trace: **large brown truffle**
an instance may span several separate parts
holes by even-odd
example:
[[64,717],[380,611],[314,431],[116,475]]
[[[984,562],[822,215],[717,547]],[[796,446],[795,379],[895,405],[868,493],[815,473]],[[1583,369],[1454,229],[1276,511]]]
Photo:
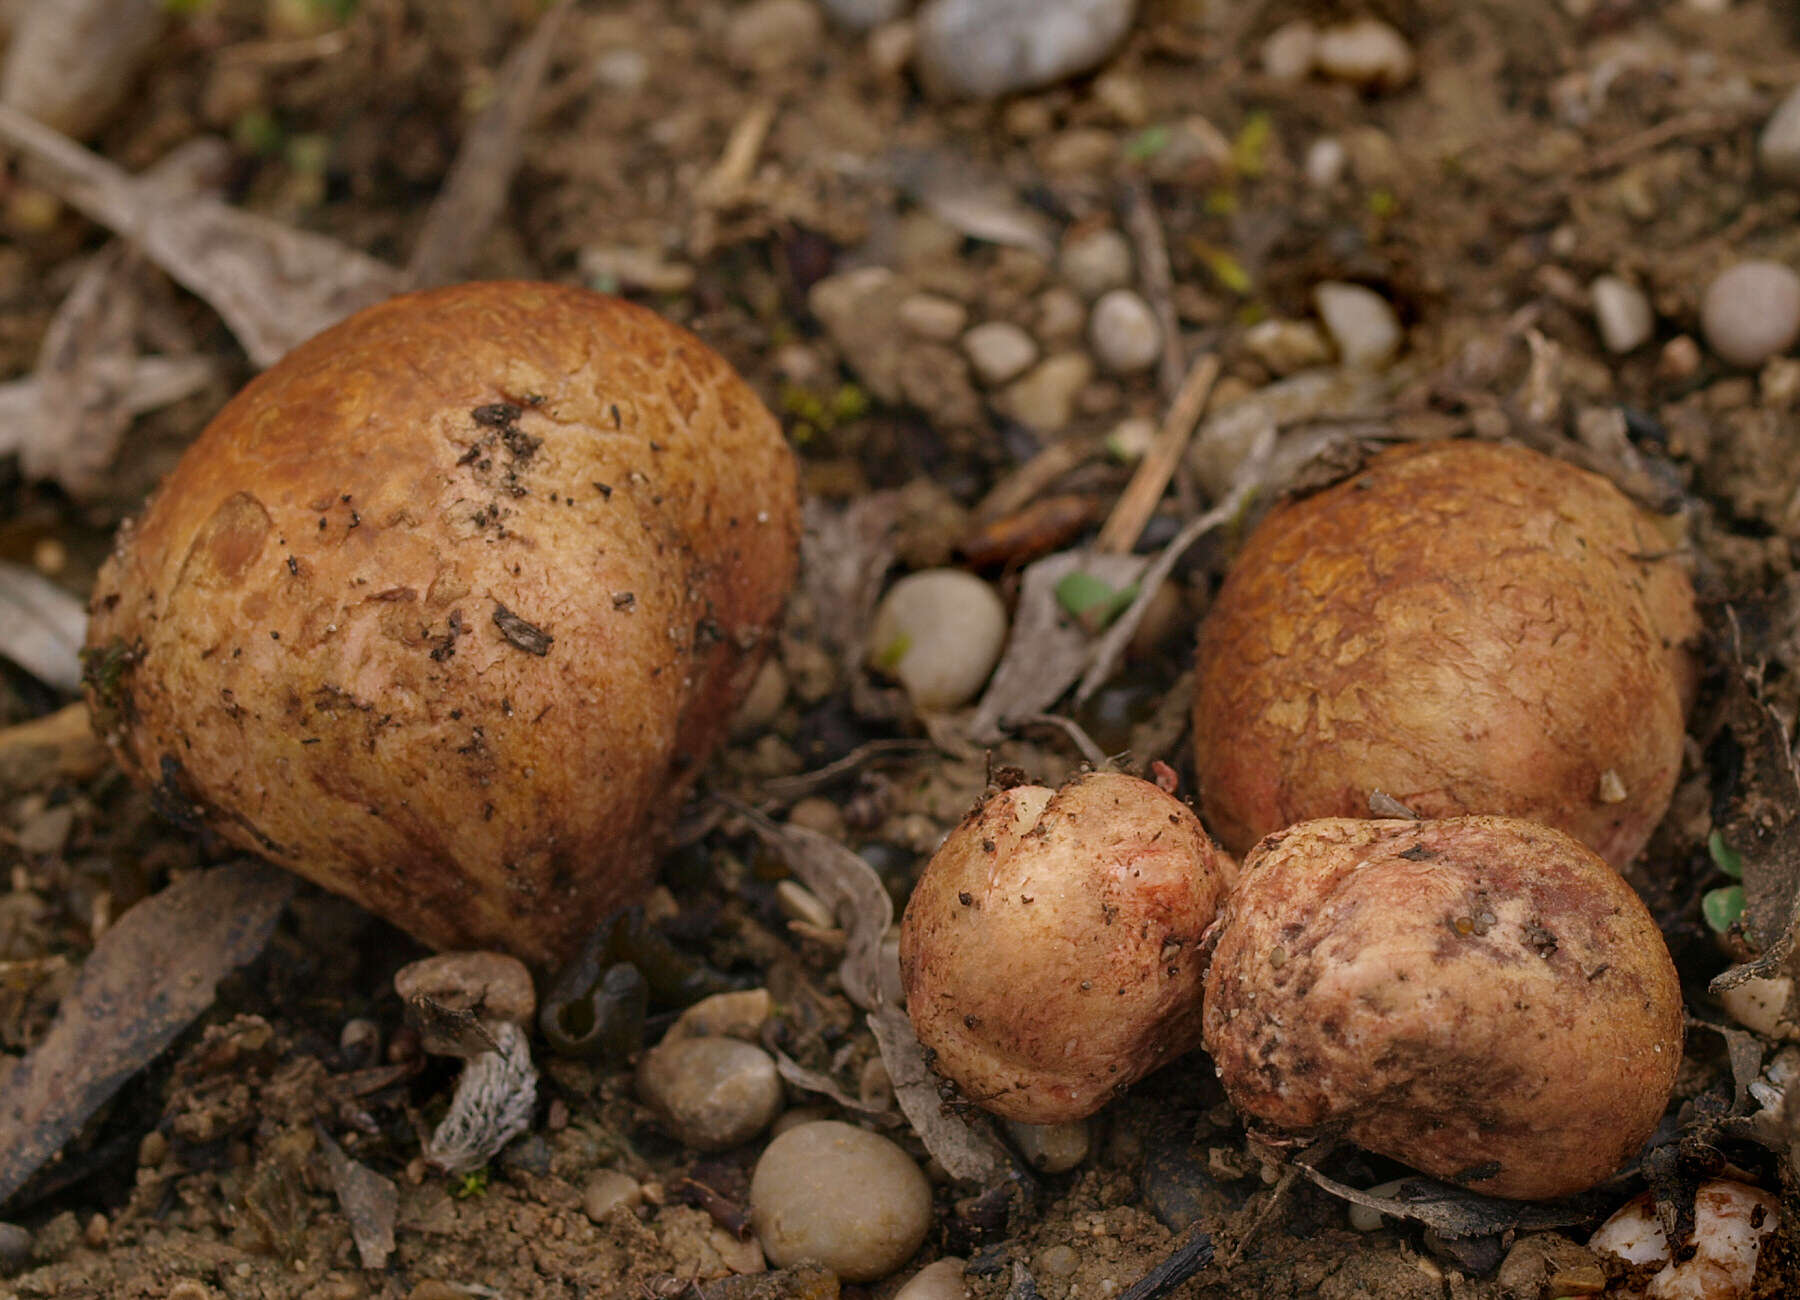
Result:
[[405,296],[364,311],[303,344],[239,393],[197,439],[105,567],[92,600],[88,691],[107,740],[169,811],[362,903],[436,947],[500,947],[537,964],[564,957],[596,919],[646,887],[659,840],[756,668],[794,574],[798,529],[795,465],[777,424],[728,364],[694,337],[638,306],[572,287],[484,282]]
[[1478,1191],[1515,1198],[1553,1198],[1591,1187],[1639,1152],[1666,1108],[1682,1053],[1683,1014],[1679,979],[1657,926],[1633,890],[1601,858],[1558,831],[1505,817],[1468,817],[1429,822],[1325,820],[1300,824],[1262,841],[1245,861],[1239,886],[1225,903],[1205,984],[1205,1041],[1232,1104],[1265,1125],[1301,1135],[1339,1131],[1359,1145]]
[[1347,481],[1271,512],[1239,555],[1201,629],[1194,720],[1202,814],[1227,849],[1242,854],[1264,835],[1307,818],[1368,815],[1370,794],[1379,789],[1426,817],[1491,812],[1524,817],[1570,832],[1619,867],[1638,854],[1665,811],[1679,771],[1685,710],[1696,672],[1685,645],[1699,629],[1684,561],[1654,520],[1599,476],[1520,448],[1476,441],[1395,447]]

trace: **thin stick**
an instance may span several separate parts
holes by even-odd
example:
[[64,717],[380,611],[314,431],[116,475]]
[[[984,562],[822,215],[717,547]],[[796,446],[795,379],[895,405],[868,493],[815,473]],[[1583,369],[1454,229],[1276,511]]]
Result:
[[1125,225],[1135,247],[1140,282],[1147,300],[1156,316],[1162,332],[1162,352],[1158,368],[1159,385],[1164,399],[1173,401],[1188,367],[1173,301],[1173,277],[1163,229],[1147,187],[1141,182],[1133,182],[1126,188]]
[[1047,445],[1000,480],[976,506],[971,516],[977,521],[986,522],[1006,517],[1034,500],[1062,476],[1095,456],[1100,448],[1096,440],[1075,435]]
[[1094,550],[1103,553],[1129,554],[1162,497],[1208,403],[1221,366],[1215,353],[1207,353],[1197,360],[1183,380],[1157,436],[1098,535]]

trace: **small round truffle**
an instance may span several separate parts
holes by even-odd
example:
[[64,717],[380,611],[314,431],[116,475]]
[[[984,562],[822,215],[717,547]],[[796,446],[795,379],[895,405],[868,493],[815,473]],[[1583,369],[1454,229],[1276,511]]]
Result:
[[171,814],[354,899],[438,948],[498,948],[541,966],[566,958],[600,917],[646,888],[660,841],[760,663],[795,571],[799,521],[794,459],[775,421],[728,364],[691,334],[630,303],[569,286],[497,281],[400,296],[359,313],[299,346],[230,401],[189,449],[103,569],[92,600],[87,656],[90,705],[118,757]]
[[1640,1150],[1667,1106],[1682,1053],[1683,1011],[1678,977],[1657,925],[1632,889],[1596,855],[1562,833],[1513,818],[1469,817],[1422,822],[1327,819],[1293,826],[1257,845],[1221,915],[1205,987],[1205,1041],[1230,1101],[1258,1123],[1300,1135],[1330,1129],[1371,1150],[1473,1190],[1512,1198],[1554,1198],[1595,1185]]
[[1009,1119],[1040,1125],[1076,1120],[1096,1112],[1116,1091],[1199,1044],[1200,941],[1234,875],[1234,864],[1207,837],[1190,809],[1149,782],[1123,775],[1095,773],[1076,778],[1059,790],[1024,785],[996,794],[952,832],[928,865],[906,908],[899,944],[908,1015],[937,1072],[952,1080],[977,1104]]
[[1200,632],[1194,714],[1196,771],[1205,821],[1228,850],[1242,854],[1265,835],[1310,817],[1364,816],[1377,789],[1425,817],[1488,813],[1525,817],[1571,833],[1618,867],[1636,857],[1667,808],[1681,762],[1685,710],[1697,678],[1686,644],[1700,628],[1683,556],[1655,522],[1601,477],[1518,447],[1478,441],[1397,446],[1329,490],[1278,507],[1258,527],[1232,566]]

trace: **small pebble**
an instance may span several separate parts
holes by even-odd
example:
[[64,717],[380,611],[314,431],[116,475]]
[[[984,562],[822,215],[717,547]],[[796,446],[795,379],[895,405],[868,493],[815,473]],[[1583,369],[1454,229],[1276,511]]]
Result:
[[885,1277],[905,1263],[923,1243],[932,1223],[931,1191],[922,1171],[900,1147],[883,1137],[841,1122],[828,1121],[791,1128],[769,1144],[756,1164],[748,1197],[752,1222],[768,1261],[779,1268],[810,1259],[836,1272],[844,1281],[867,1282]]
[[601,53],[593,62],[593,76],[598,86],[616,95],[632,95],[645,86],[650,78],[650,66],[647,58],[641,51],[628,47],[618,47]]
[[1133,253],[1129,242],[1121,232],[1110,227],[1094,227],[1074,232],[1064,239],[1058,254],[1058,269],[1062,279],[1084,297],[1093,300],[1110,290],[1129,286],[1133,275]]
[[593,1172],[587,1179],[583,1189],[583,1209],[588,1218],[597,1223],[603,1222],[616,1208],[633,1209],[643,1202],[642,1189],[637,1181],[622,1171],[603,1169]]
[[966,1261],[956,1257],[944,1257],[926,1266],[914,1275],[895,1293],[892,1300],[966,1300],[971,1293],[964,1279]]
[[1046,1276],[1061,1279],[1073,1276],[1080,1264],[1080,1255],[1070,1245],[1059,1243],[1044,1249],[1037,1257],[1038,1271]]
[[1031,336],[1018,326],[1004,321],[989,321],[971,328],[962,338],[962,347],[977,377],[982,383],[992,386],[1004,384],[1022,374],[1038,359],[1038,348]]
[[1535,1300],[1540,1297],[1596,1295],[1605,1290],[1606,1280],[1604,1268],[1594,1253],[1557,1233],[1536,1233],[1519,1238],[1507,1253],[1496,1274],[1496,1280],[1504,1294]]
[[1800,333],[1800,278],[1786,264],[1754,259],[1737,264],[1716,276],[1706,289],[1701,304],[1702,328],[1709,346],[1724,362],[1741,368],[1753,368],[1788,349]]
[[1309,146],[1303,160],[1303,172],[1308,184],[1317,189],[1330,189],[1343,178],[1349,159],[1348,151],[1340,140],[1331,136],[1324,136],[1313,141]]
[[1597,327],[1603,343],[1610,352],[1621,355],[1631,352],[1649,340],[1654,330],[1654,312],[1648,296],[1640,289],[1617,276],[1603,275],[1594,280],[1589,289]]
[[1319,35],[1315,25],[1304,19],[1296,19],[1280,25],[1265,38],[1260,49],[1259,61],[1265,74],[1278,81],[1293,82],[1304,80],[1314,69],[1317,57]]
[[916,49],[916,29],[912,21],[900,20],[879,26],[869,33],[865,47],[869,63],[880,77],[897,78],[912,60]]
[[1033,327],[1038,338],[1053,346],[1066,344],[1079,338],[1085,325],[1087,310],[1082,298],[1069,287],[1057,285],[1044,290],[1034,302]]
[[1094,101],[1106,110],[1121,124],[1140,128],[1150,120],[1151,110],[1149,93],[1141,78],[1116,69],[1094,79],[1091,90]]
[[917,710],[954,709],[970,701],[979,691],[998,660],[1009,626],[1004,604],[988,583],[960,569],[934,569],[907,575],[890,587],[875,612],[869,638],[871,666],[900,681]]
[[1075,399],[1093,376],[1093,363],[1085,353],[1067,352],[1050,356],[1005,389],[1000,404],[1012,418],[1041,434],[1057,433],[1068,425],[1073,416]]
[[686,1008],[665,1035],[664,1042],[688,1038],[734,1038],[753,1043],[759,1039],[763,1028],[774,1012],[774,998],[766,987],[720,993],[708,996]]
[[1327,363],[1331,356],[1331,345],[1319,328],[1311,322],[1272,318],[1257,323],[1246,330],[1243,341],[1247,351],[1276,376],[1284,376],[1305,368]]
[[1680,383],[1692,378],[1699,370],[1702,358],[1699,346],[1691,336],[1683,334],[1669,340],[1660,351],[1656,370],[1657,378],[1666,383]]
[[1089,320],[1089,340],[1094,354],[1104,368],[1116,374],[1131,374],[1145,370],[1155,364],[1161,352],[1162,332],[1154,312],[1141,296],[1128,289],[1114,289],[1103,295],[1095,304]]
[[741,738],[755,736],[767,730],[785,703],[789,688],[787,675],[779,660],[772,656],[763,663],[732,720],[732,735]]
[[1763,171],[1771,179],[1789,184],[1800,183],[1800,86],[1796,86],[1783,99],[1764,127],[1758,139],[1758,158]]
[[818,0],[833,22],[853,31],[862,32],[897,20],[905,14],[910,0]]
[[725,50],[728,61],[742,71],[767,73],[802,62],[817,49],[823,36],[823,19],[813,0],[753,0],[748,4],[735,10],[725,32]]
[[1316,54],[1318,68],[1328,77],[1362,87],[1391,90],[1404,85],[1412,78],[1416,61],[1410,44],[1400,32],[1387,23],[1375,18],[1363,18],[1324,29],[1319,35]]
[[1090,1149],[1091,1137],[1088,1123],[1080,1121],[1043,1125],[1027,1124],[1009,1120],[1005,1124],[1007,1135],[1029,1165],[1040,1172],[1051,1174],[1063,1173],[1075,1168],[1086,1160]]
[[1050,84],[1098,67],[1126,35],[1135,13],[1136,0],[928,0],[917,15],[919,72],[927,90],[944,97],[992,98]]
[[640,1098],[660,1115],[675,1138],[701,1151],[722,1150],[743,1143],[767,1127],[781,1111],[785,1091],[773,1060],[760,1048],[734,1038],[697,1037],[662,1043],[643,1055],[635,1078]]
[[1758,384],[1761,403],[1766,409],[1780,411],[1800,405],[1800,359],[1787,357],[1773,358],[1764,365],[1758,378]]
[[897,311],[899,322],[917,337],[936,342],[952,342],[963,332],[967,319],[967,308],[957,301],[940,295],[920,293],[912,295],[900,302]]
[[1326,330],[1336,345],[1341,362],[1348,367],[1367,370],[1380,368],[1393,358],[1400,346],[1402,335],[1400,323],[1391,305],[1377,293],[1363,286],[1339,282],[1325,282],[1314,287],[1314,303]]
[[32,1235],[24,1226],[10,1223],[0,1223],[0,1276],[11,1276],[21,1271],[30,1263],[32,1254]]
[[1718,995],[1720,1005],[1740,1026],[1772,1038],[1800,1039],[1800,1030],[1786,1015],[1793,992],[1793,981],[1784,975],[1766,978],[1751,978]]
[[[1375,1231],[1382,1227],[1386,1219],[1380,1211],[1371,1207],[1352,1202],[1347,1206],[1347,1216],[1350,1226],[1357,1231],[1366,1233]],[[1367,1194],[1373,1197],[1384,1198],[1393,1196],[1398,1190],[1403,1180],[1391,1180],[1366,1189]]]
[[1130,416],[1119,421],[1106,436],[1104,445],[1109,457],[1124,463],[1132,463],[1142,458],[1156,438],[1158,427],[1156,421],[1146,416]]

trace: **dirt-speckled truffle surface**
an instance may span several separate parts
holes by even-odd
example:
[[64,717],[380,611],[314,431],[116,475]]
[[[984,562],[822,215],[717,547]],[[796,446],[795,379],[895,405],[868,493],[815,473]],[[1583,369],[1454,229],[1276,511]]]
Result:
[[89,696],[113,749],[171,812],[363,903],[437,947],[500,947],[540,964],[565,955],[595,919],[645,887],[659,840],[755,669],[794,574],[798,524],[794,461],[776,423],[729,365],[692,335],[629,303],[572,287],[496,281],[402,296],[360,313],[302,345],[236,395],[191,447],[107,564],[91,601]]
[[1660,931],[1637,895],[1602,859],[1560,832],[1506,817],[1469,817],[1427,822],[1324,820],[1301,824],[1263,840],[1246,859],[1240,884],[1223,907],[1206,982],[1205,1040],[1232,1103],[1265,1126],[1302,1134],[1336,1129],[1361,1146],[1479,1191],[1518,1198],[1552,1198],[1591,1187],[1635,1155],[1663,1115],[1681,1059],[1683,1015],[1678,979]]
[[1636,857],[1667,807],[1681,761],[1685,707],[1695,684],[1687,643],[1700,628],[1683,554],[1657,522],[1601,477],[1520,447],[1468,441],[1401,445],[1326,491],[1279,507],[1257,528],[1233,566],[1200,632],[1194,717],[1202,816],[1228,850],[1243,854],[1262,836],[1308,818],[1369,815],[1369,794],[1378,789],[1424,816],[1500,814],[1530,818],[1573,834],[1618,867]]

